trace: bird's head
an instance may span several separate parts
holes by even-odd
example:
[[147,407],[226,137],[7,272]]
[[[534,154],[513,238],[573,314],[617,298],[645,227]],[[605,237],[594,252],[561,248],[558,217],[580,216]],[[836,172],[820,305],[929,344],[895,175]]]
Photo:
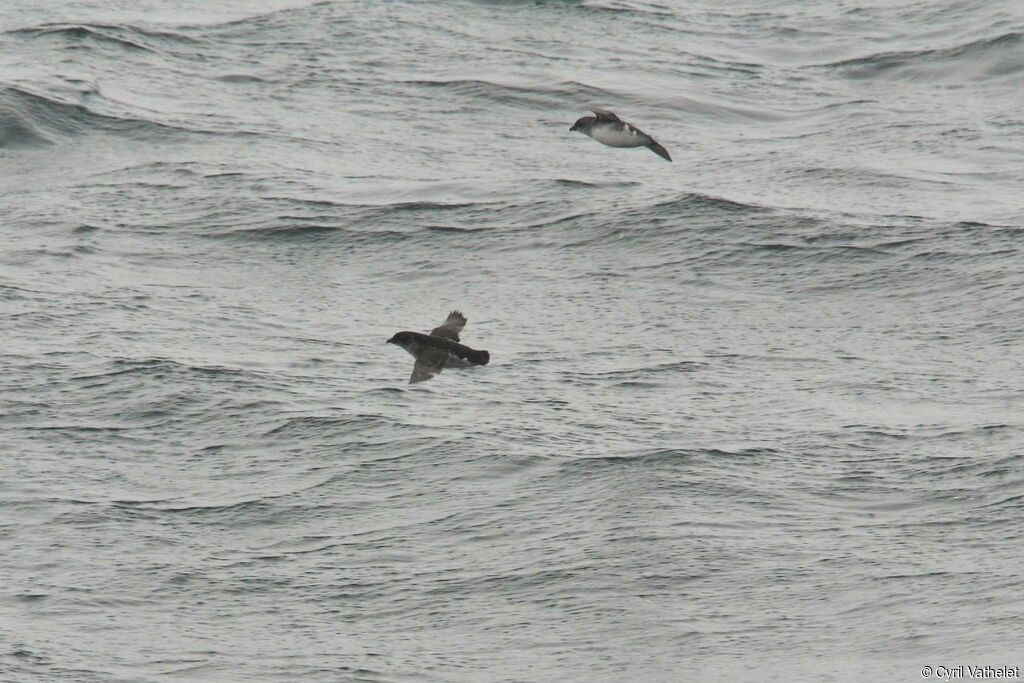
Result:
[[412,334],[407,331],[394,334],[386,343],[390,344],[394,344],[407,349],[412,343]]
[[582,117],[575,122],[569,130],[571,132],[575,131],[586,132],[591,126],[596,117],[589,116],[587,117]]

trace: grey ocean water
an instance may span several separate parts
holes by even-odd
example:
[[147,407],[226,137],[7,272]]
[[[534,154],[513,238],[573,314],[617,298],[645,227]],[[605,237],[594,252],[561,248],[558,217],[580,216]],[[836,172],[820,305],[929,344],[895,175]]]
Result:
[[[0,681],[917,681],[923,666],[1024,665],[1024,4],[1016,0],[472,2],[5,0],[0,18]],[[492,363],[410,386],[411,357],[385,342],[398,329],[429,330],[457,307],[469,316],[464,342],[491,351]],[[590,105],[610,108],[659,139],[676,160],[671,165],[646,150],[614,150],[567,129]]]

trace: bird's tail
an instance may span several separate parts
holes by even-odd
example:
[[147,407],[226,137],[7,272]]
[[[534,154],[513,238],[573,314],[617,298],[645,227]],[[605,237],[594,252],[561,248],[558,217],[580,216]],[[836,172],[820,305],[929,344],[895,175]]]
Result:
[[470,350],[466,356],[466,360],[473,365],[486,365],[489,363],[490,355],[488,351],[484,350]]
[[652,140],[650,144],[646,145],[649,149],[661,157],[671,162],[672,160],[669,154],[666,149],[656,142]]

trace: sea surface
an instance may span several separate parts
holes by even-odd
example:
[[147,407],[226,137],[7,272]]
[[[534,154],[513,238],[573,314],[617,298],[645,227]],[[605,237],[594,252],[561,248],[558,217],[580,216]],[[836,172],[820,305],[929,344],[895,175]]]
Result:
[[[0,19],[0,682],[922,681],[922,667],[1024,665],[1024,5],[1020,0],[715,0],[571,2],[4,0]],[[491,364],[408,385],[413,358],[385,341],[398,330],[429,331],[456,308],[468,316],[463,343],[491,352]],[[610,109],[655,137],[674,156],[671,165],[646,149],[611,149],[568,129],[590,106]]]

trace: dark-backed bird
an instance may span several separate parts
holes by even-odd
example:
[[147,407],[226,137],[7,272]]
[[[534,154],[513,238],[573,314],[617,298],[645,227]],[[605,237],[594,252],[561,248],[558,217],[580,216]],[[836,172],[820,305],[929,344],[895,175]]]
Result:
[[459,311],[453,311],[441,325],[431,331],[429,335],[410,331],[397,332],[387,343],[395,344],[406,350],[416,359],[409,382],[414,383],[430,379],[447,367],[464,367],[486,365],[489,361],[489,352],[485,350],[475,350],[460,343],[459,334],[467,322],[467,318]]
[[658,143],[650,136],[629,123],[621,120],[615,113],[600,109],[592,109],[596,116],[589,116],[581,118],[574,123],[569,131],[579,131],[608,146],[622,148],[646,147],[671,163],[672,160],[667,150]]

